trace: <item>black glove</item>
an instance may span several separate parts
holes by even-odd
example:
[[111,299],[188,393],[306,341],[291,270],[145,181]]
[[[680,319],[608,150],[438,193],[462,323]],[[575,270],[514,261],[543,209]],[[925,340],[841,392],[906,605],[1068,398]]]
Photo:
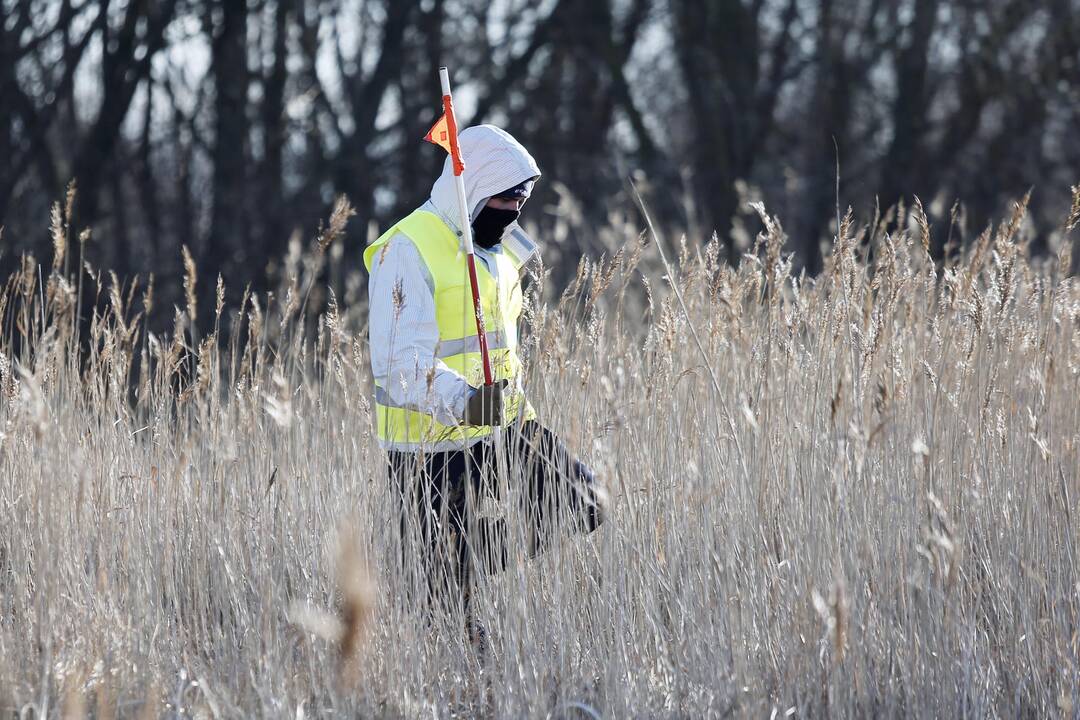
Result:
[[465,411],[462,423],[468,426],[488,426],[501,424],[504,409],[503,392],[509,382],[504,379],[490,385],[484,385],[471,391],[471,395],[466,400]]

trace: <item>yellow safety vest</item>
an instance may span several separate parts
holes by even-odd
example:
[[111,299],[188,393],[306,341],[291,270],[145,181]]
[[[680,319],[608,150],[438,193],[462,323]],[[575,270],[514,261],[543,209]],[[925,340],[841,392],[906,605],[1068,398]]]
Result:
[[[364,251],[364,262],[369,272],[378,262],[378,254],[388,240],[399,233],[408,237],[418,250],[432,281],[439,340],[436,357],[464,377],[472,387],[483,384],[483,369],[465,253],[460,247],[459,236],[436,214],[423,210],[416,210],[384,233]],[[508,422],[521,415],[526,421],[536,418],[534,410],[515,387],[515,380],[521,371],[521,362],[517,352],[517,323],[523,305],[519,279],[520,261],[507,252],[493,253],[499,283],[481,262],[476,263],[478,287],[483,310],[490,359],[495,380],[510,379],[504,401],[504,418]],[[445,450],[463,446],[473,439],[485,437],[494,430],[489,426],[471,427],[444,425],[427,414],[393,404],[386,390],[376,381],[377,434],[384,448],[399,450]]]

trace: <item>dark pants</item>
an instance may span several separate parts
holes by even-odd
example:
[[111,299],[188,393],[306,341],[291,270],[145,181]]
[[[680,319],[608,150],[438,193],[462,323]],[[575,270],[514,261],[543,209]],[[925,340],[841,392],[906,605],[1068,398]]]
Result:
[[[479,569],[493,574],[504,569],[508,561],[508,524],[506,518],[480,517],[477,512],[478,501],[487,494],[499,499],[494,442],[489,438],[461,451],[426,453],[389,452],[391,482],[400,503],[403,559],[419,555],[420,571],[424,572],[428,606],[441,598],[452,601],[455,595],[462,597],[468,615],[472,583]],[[511,482],[524,481],[520,507],[525,525],[524,549],[530,558],[544,551],[551,543],[556,526],[561,524],[571,532],[590,533],[604,521],[592,470],[572,455],[554,433],[533,421],[503,428],[502,441],[509,462]],[[419,554],[410,551],[416,538],[423,544]]]

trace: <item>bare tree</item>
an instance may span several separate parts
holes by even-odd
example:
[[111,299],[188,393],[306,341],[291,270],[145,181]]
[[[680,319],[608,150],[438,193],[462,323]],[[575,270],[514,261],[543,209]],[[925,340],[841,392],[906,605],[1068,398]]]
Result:
[[772,44],[766,43],[762,17],[765,2],[689,0],[670,0],[674,43],[687,92],[693,149],[687,161],[691,172],[691,190],[703,232],[716,231],[726,246],[729,259],[735,261],[737,252],[728,231],[737,207],[736,180],[750,178],[759,159],[762,145],[774,127],[777,100],[784,84],[791,80],[791,29],[798,11],[796,2],[789,2],[783,12]]

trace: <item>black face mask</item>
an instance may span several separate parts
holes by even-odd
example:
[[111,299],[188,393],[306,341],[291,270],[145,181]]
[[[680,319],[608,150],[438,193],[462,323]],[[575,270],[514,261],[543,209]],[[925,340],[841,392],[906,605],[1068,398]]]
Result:
[[518,219],[521,211],[513,210],[498,209],[488,206],[484,206],[472,224],[474,242],[482,248],[489,249],[500,242],[507,227]]

